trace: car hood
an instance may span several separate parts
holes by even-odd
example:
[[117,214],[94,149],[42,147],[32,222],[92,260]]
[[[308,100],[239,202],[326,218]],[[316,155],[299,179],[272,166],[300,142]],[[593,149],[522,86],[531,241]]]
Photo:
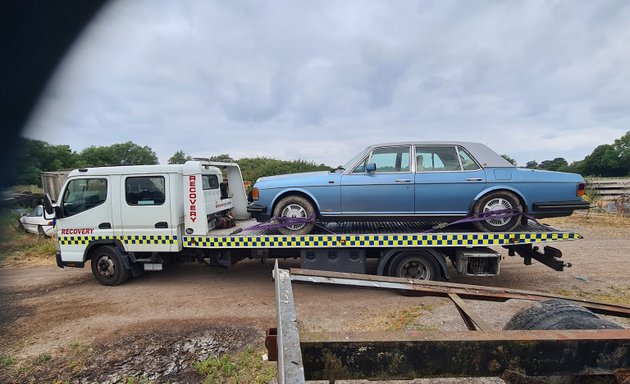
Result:
[[297,186],[328,185],[330,180],[339,180],[340,174],[333,173],[326,171],[319,171],[315,172],[298,173],[281,175],[262,177],[257,180],[255,186],[260,189],[271,188]]

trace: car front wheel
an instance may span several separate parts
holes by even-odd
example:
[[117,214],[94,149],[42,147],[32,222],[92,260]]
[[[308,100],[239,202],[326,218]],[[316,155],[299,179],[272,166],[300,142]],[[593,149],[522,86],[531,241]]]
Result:
[[[281,199],[277,204],[274,210],[274,218],[279,219],[289,218],[287,219],[295,218],[304,219],[315,218],[315,209],[310,201],[303,197],[295,195],[290,195]],[[279,230],[283,235],[304,235],[310,233],[315,225],[311,222],[307,223],[302,223],[280,227]]]
[[[513,193],[506,191],[496,191],[487,194],[478,200],[473,209],[473,214],[488,213],[493,211],[516,210],[523,212],[523,209],[518,198]],[[489,232],[503,232],[510,231],[517,227],[521,218],[519,214],[514,216],[496,217],[472,223],[476,228],[482,231]]]

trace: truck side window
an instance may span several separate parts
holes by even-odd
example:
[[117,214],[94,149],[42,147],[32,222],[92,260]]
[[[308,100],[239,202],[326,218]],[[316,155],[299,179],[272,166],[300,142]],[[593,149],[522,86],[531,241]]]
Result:
[[107,180],[98,178],[87,178],[83,179],[74,179],[69,182],[63,194],[62,209],[64,217],[72,216],[97,206],[105,202],[107,198]]
[[162,205],[165,201],[165,178],[162,176],[144,176],[142,177],[128,177],[125,181],[125,196],[127,204],[133,206],[143,206]]
[[219,180],[217,176],[218,175],[203,175],[202,178],[203,185],[203,189],[206,190],[218,189],[219,187]]

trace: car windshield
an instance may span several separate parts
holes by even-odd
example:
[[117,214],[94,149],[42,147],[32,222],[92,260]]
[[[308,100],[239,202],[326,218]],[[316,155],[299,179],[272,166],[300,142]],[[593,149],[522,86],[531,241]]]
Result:
[[341,167],[340,169],[344,170],[349,168],[357,161],[365,156],[366,151],[364,148],[364,150],[360,152],[356,155],[350,160],[342,166]]

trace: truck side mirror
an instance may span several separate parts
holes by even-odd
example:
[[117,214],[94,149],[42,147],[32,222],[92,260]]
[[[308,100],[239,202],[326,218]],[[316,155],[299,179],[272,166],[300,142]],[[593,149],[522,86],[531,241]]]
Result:
[[377,168],[375,163],[368,163],[365,168],[367,173],[371,173],[375,172]]
[[54,206],[50,197],[47,192],[43,198],[42,204],[44,209],[44,215],[43,215],[45,219],[50,219],[57,218],[59,215],[60,210],[58,206]]

